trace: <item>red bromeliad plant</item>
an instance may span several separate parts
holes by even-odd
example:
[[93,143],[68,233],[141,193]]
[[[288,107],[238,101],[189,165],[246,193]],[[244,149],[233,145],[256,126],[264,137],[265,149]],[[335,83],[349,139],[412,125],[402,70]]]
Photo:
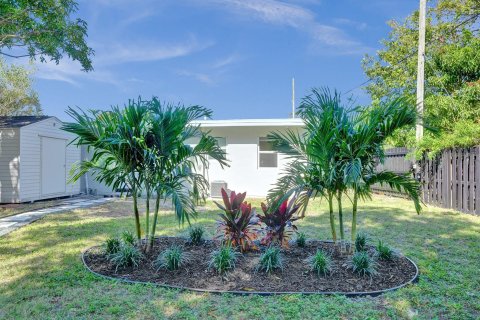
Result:
[[287,199],[274,211],[263,203],[261,203],[262,210],[264,215],[259,215],[259,219],[267,226],[265,227],[266,235],[262,240],[262,244],[267,245],[274,244],[278,244],[284,247],[288,247],[288,241],[292,232],[291,229],[296,230],[298,228],[291,223],[299,218],[297,217],[293,217],[293,215],[300,207],[295,205],[295,199],[292,199],[289,204]]
[[222,194],[224,206],[216,202],[215,203],[224,213],[218,215],[222,218],[218,223],[218,231],[222,233],[221,237],[233,246],[238,246],[242,252],[248,251],[250,249],[255,249],[256,247],[253,242],[257,237],[255,228],[258,224],[258,219],[255,213],[255,209],[252,209],[251,205],[244,200],[246,196],[246,192],[237,194],[233,191],[230,193],[230,197],[228,196],[226,191],[222,187]]

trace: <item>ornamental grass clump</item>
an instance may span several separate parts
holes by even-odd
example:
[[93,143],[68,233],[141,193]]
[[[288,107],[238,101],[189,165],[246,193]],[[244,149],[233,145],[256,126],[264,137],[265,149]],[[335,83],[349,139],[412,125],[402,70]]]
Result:
[[129,230],[124,230],[121,235],[121,238],[123,242],[127,244],[134,245],[135,243],[135,237],[133,233]]
[[305,233],[301,232],[298,232],[296,238],[296,243],[298,247],[305,247],[306,243],[306,237]]
[[257,269],[260,270],[264,271],[267,273],[269,273],[277,269],[283,269],[283,259],[281,253],[281,249],[278,247],[270,247],[265,250],[265,251],[260,257],[259,265],[258,265]]
[[116,237],[109,237],[104,243],[104,249],[106,254],[109,255],[117,253],[120,249],[121,243],[120,239]]
[[203,242],[204,228],[201,226],[193,226],[189,228],[189,242],[194,245],[198,245],[202,243]]
[[292,223],[299,218],[293,216],[300,207],[295,205],[295,197],[288,202],[288,200],[283,201],[275,210],[273,206],[267,207],[267,204],[261,203],[262,212],[259,216],[260,221],[265,224],[265,236],[262,240],[262,244],[267,246],[274,245],[278,245],[285,248],[288,247],[288,242],[291,236],[292,230],[297,230],[297,227]]
[[125,243],[122,243],[119,249],[116,253],[109,255],[109,259],[111,263],[115,266],[115,272],[118,268],[133,267],[138,267],[140,262],[143,257],[143,255],[137,247],[133,245]]
[[161,253],[154,262],[154,266],[156,267],[157,271],[163,268],[172,271],[177,270],[181,267],[188,263],[190,259],[187,253],[183,252],[183,249],[179,246],[174,245]]
[[350,266],[353,271],[363,276],[368,275],[372,275],[376,274],[375,263],[375,261],[369,256],[367,252],[363,251],[357,251],[352,257],[350,262]]
[[245,252],[251,249],[257,249],[253,241],[257,238],[256,228],[258,225],[258,219],[255,213],[255,209],[250,206],[252,205],[243,200],[246,198],[246,192],[237,195],[233,190],[229,197],[223,187],[221,191],[224,204],[224,206],[216,202],[214,203],[224,212],[218,215],[222,218],[218,222],[217,230],[220,234],[220,237],[227,243],[234,247],[239,247],[242,252]]
[[395,254],[394,253],[393,249],[382,241],[380,239],[376,248],[376,253],[379,258],[380,259],[389,261],[393,260]]
[[355,250],[358,252],[363,251],[367,251],[367,249],[368,235],[365,233],[358,233],[355,239]]
[[239,254],[230,244],[223,244],[219,249],[212,252],[210,259],[209,267],[213,267],[220,275],[225,274],[226,272],[235,268],[236,261]]
[[307,262],[310,267],[311,270],[317,273],[318,276],[322,275],[324,276],[331,272],[331,265],[332,265],[330,257],[323,251],[320,249],[318,249],[315,254],[307,258]]

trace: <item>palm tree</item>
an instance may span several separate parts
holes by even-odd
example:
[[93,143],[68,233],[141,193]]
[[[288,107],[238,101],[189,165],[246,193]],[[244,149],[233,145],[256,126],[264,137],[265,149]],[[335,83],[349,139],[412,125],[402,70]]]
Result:
[[91,159],[82,162],[73,168],[72,178],[74,182],[89,171],[95,179],[106,184],[114,189],[128,187],[132,194],[137,238],[141,240],[141,226],[138,205],[138,196],[142,186],[142,169],[146,156],[146,138],[150,130],[149,111],[144,102],[140,98],[136,101],[131,99],[124,108],[112,107],[112,111],[104,112],[92,110],[86,112],[69,108],[67,112],[75,122],[64,124],[63,129],[78,136],[73,142],[79,146],[85,146],[93,152]]
[[345,142],[340,145],[341,158],[340,165],[343,169],[344,183],[353,190],[352,209],[352,224],[351,237],[353,242],[356,236],[358,204],[359,198],[370,199],[372,194],[371,187],[374,183],[386,184],[395,189],[408,195],[414,203],[417,214],[421,209],[418,182],[411,177],[388,171],[376,172],[376,166],[384,161],[384,142],[397,129],[414,125],[417,117],[414,105],[404,98],[398,98],[383,103],[376,107],[365,109],[361,112],[350,114],[347,130],[343,130],[342,139]]
[[298,203],[302,208],[301,213],[303,217],[307,207],[310,197],[322,196],[328,201],[330,226],[333,240],[337,240],[333,203],[335,197],[339,206],[340,235],[343,243],[344,237],[342,202],[342,196],[346,189],[339,164],[341,154],[339,148],[342,129],[348,121],[349,108],[341,103],[340,94],[336,92],[332,94],[327,88],[323,89],[313,89],[312,94],[303,99],[298,112],[305,124],[305,133],[301,134],[290,130],[285,133],[275,132],[270,135],[277,149],[288,156],[292,161],[288,164],[283,176],[279,178],[275,188],[270,191],[268,198],[270,202],[280,198],[280,203],[292,194],[296,197]]
[[[186,221],[190,224],[190,218],[196,214],[195,207],[196,201],[204,197],[209,184],[203,175],[199,173],[201,168],[209,168],[209,158],[219,162],[222,167],[227,165],[225,154],[218,144],[215,138],[200,130],[200,126],[192,124],[192,121],[211,116],[211,111],[203,107],[197,106],[174,106],[170,104],[163,105],[154,97],[148,107],[152,114],[152,123],[151,136],[148,143],[150,149],[154,151],[152,159],[149,164],[152,168],[153,175],[152,184],[156,194],[155,212],[147,246],[147,252],[153,247],[161,199],[171,199],[178,221],[182,223]],[[196,142],[194,146],[190,145],[192,141]]]

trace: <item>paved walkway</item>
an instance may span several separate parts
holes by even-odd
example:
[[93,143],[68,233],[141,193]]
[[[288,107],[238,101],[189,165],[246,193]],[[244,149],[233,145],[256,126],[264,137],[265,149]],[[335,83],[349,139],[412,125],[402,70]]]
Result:
[[89,207],[105,203],[114,200],[115,198],[84,199],[79,199],[71,198],[73,199],[68,199],[52,207],[41,209],[34,210],[3,218],[0,219],[0,237],[9,233],[23,226],[31,223],[39,219],[48,214],[53,213],[58,213],[75,209]]

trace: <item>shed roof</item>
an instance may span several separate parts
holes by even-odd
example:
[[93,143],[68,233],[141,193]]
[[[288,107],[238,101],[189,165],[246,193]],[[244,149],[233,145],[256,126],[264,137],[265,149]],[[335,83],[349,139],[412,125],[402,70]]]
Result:
[[49,118],[53,118],[50,116],[0,116],[0,128],[16,128],[26,126]]

